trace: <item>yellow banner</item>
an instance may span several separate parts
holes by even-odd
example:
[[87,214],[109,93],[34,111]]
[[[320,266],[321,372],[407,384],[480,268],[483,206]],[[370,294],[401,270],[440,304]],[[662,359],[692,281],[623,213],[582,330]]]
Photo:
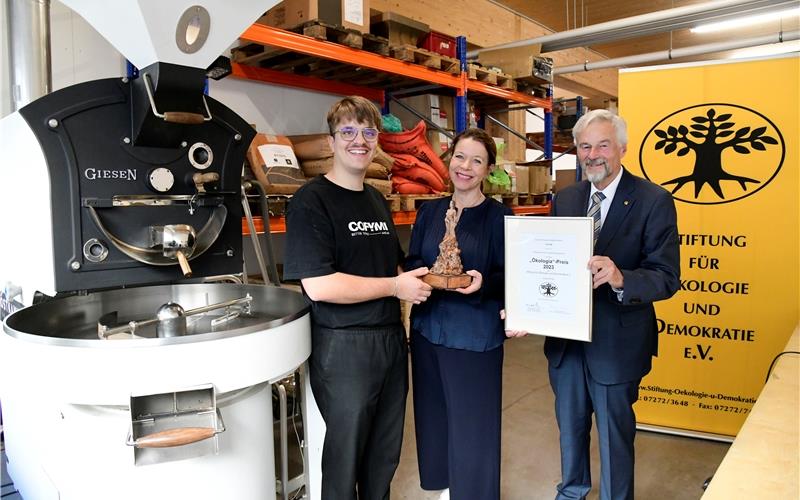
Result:
[[671,300],[657,303],[660,348],[651,373],[640,384],[640,399],[635,408],[638,422],[735,436],[764,384],[770,361],[781,351],[798,321],[800,308],[800,157],[800,58],[796,57],[665,67],[620,72],[620,114],[629,124],[629,141],[625,164],[634,174],[643,176],[671,191],[676,202],[681,243],[681,289]]

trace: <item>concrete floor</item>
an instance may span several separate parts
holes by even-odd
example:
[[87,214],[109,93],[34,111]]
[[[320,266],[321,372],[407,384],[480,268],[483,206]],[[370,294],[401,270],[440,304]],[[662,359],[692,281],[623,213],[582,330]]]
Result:
[[[507,500],[528,500],[551,499],[555,497],[555,486],[560,481],[558,433],[553,411],[553,395],[548,383],[546,361],[542,352],[543,338],[534,336],[524,338],[508,340],[505,347],[503,410],[502,467],[502,499]],[[713,474],[729,447],[729,444],[639,431],[636,441],[636,498],[643,500],[688,500],[701,498],[703,481]],[[419,487],[411,398],[409,394],[403,447],[400,464],[392,484],[392,500],[436,500],[439,493],[424,492]],[[0,467],[2,471],[2,500],[21,500],[5,470],[5,455],[0,453]],[[597,453],[597,437],[594,433],[592,450],[594,488],[587,498],[591,500],[598,500],[599,459]]]
[[[543,338],[536,336],[507,340],[505,348],[503,400],[502,475],[502,499],[507,500],[534,500],[554,498],[560,477],[558,431],[553,408],[554,398],[548,382],[546,361],[542,352]],[[635,495],[638,500],[682,500],[699,499],[703,494],[702,483],[716,471],[730,444],[640,431],[636,439],[636,472]],[[419,488],[411,398],[409,394],[403,447],[400,464],[392,485],[392,500],[436,500],[439,494],[424,491]],[[596,433],[592,435],[593,487],[587,499],[598,499],[599,462]]]

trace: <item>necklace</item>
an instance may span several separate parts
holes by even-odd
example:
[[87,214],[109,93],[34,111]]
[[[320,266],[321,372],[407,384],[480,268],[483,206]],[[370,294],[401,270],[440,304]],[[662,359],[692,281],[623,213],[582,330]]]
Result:
[[476,206],[482,203],[485,199],[485,195],[479,191],[477,198],[473,201],[467,202],[464,200],[459,198],[457,199],[455,193],[453,196],[453,201],[457,207],[459,211],[465,208],[471,208]]

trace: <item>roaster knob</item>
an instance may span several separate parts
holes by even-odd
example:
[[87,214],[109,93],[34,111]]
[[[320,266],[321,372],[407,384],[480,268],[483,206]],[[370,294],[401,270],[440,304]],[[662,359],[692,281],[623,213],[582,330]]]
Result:
[[148,179],[151,188],[157,192],[162,193],[169,191],[173,187],[175,179],[173,173],[168,168],[160,167],[151,171]]

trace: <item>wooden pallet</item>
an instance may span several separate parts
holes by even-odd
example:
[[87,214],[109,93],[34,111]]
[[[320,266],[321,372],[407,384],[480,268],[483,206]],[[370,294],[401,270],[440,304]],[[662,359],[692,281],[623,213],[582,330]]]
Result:
[[376,35],[368,33],[364,33],[362,36],[362,49],[381,55],[388,56],[390,55],[389,39]]
[[549,193],[534,194],[522,193],[508,193],[501,195],[503,202],[506,206],[524,206],[543,205],[547,204]]
[[472,80],[476,80],[493,85],[497,85],[497,79],[496,77],[497,73],[490,71],[482,67],[475,64],[467,64],[467,74],[468,78]]
[[413,195],[391,194],[385,196],[386,200],[389,205],[390,211],[394,212],[407,211],[414,211],[418,209],[422,203],[447,196],[450,194],[422,195]]
[[498,73],[496,77],[498,86],[504,89],[511,90],[517,90],[517,83],[514,78],[507,74],[502,73]]
[[460,73],[460,62],[456,59],[410,45],[390,46],[390,55],[394,58],[454,74]]
[[387,38],[367,33],[362,33],[356,30],[328,24],[317,21],[312,21],[303,25],[302,32],[304,35],[313,37],[319,39],[337,43],[355,48],[382,55],[389,55],[389,42]]
[[512,76],[485,68],[476,64],[468,64],[467,68],[468,78],[472,80],[477,80],[486,83],[499,86],[499,87],[510,90],[517,90],[517,84]]
[[299,31],[294,31],[298,28],[296,28],[289,31],[301,32],[305,35],[321,40],[337,43],[358,49],[363,49],[363,37],[361,32],[341,26],[332,25],[318,21],[310,21],[300,26]]
[[[332,42],[382,55],[389,55],[389,44],[388,39],[367,33],[363,34],[357,30],[329,24],[318,21],[310,21],[286,30],[321,40]],[[243,64],[268,66],[276,70],[275,66],[266,62],[288,53],[294,54],[291,50],[252,43],[248,43],[232,50],[233,61]],[[301,65],[303,60],[317,59],[316,57],[306,56],[297,54],[297,66]],[[287,64],[289,61],[282,61],[281,64]]]

